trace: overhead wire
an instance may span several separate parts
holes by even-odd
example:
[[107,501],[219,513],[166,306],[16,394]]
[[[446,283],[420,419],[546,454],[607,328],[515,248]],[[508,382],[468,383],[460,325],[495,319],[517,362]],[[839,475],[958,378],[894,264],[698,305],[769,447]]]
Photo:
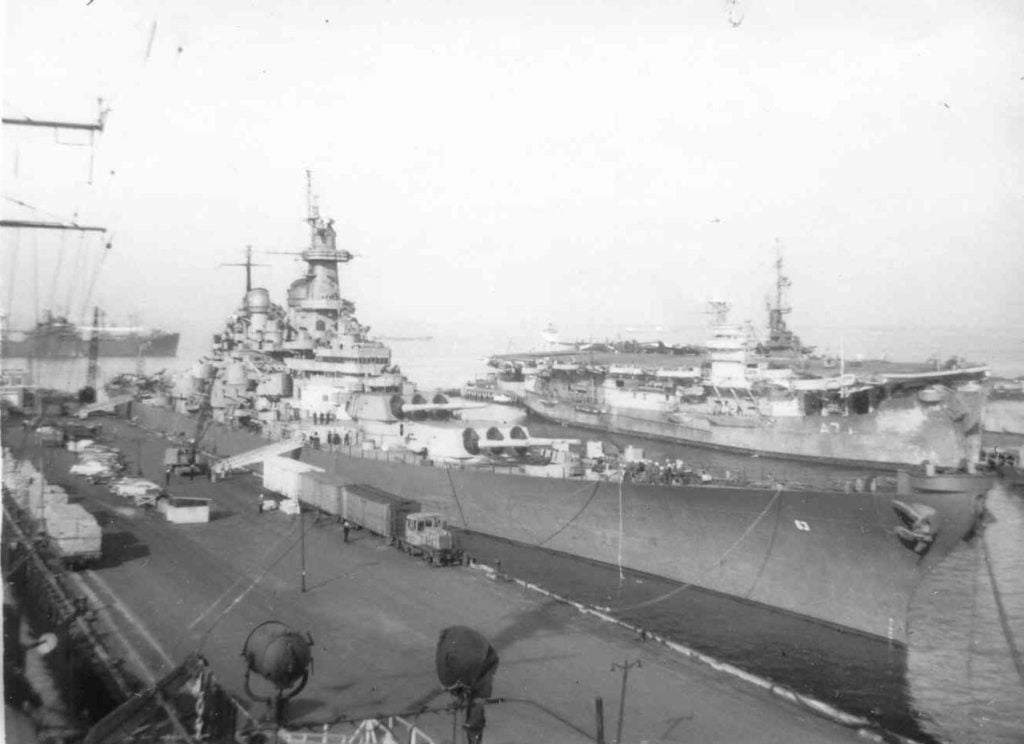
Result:
[[60,275],[64,257],[65,240],[66,236],[65,232],[61,230],[60,239],[60,244],[57,255],[57,262],[53,271],[48,307],[53,312],[58,312],[59,310],[56,305],[56,299],[58,280]]
[[[85,240],[85,232],[79,232],[79,239],[72,262],[71,278],[80,276],[82,268],[83,257],[85,250],[84,242]],[[78,284],[73,280],[68,282],[66,297],[63,313],[66,318],[71,316],[73,306],[72,301],[75,288]]]
[[86,315],[93,292],[108,253],[112,244],[108,242],[102,246],[100,257],[93,270],[92,276],[88,284],[78,317],[84,319]]
[[13,307],[13,302],[15,293],[16,281],[17,263],[20,244],[21,229],[13,229],[13,248],[11,264],[11,269],[7,279],[7,302],[6,313],[9,323]]
[[33,245],[32,249],[33,267],[34,297],[34,322],[39,322],[40,318],[39,305],[39,278],[38,255],[38,236],[33,232]]

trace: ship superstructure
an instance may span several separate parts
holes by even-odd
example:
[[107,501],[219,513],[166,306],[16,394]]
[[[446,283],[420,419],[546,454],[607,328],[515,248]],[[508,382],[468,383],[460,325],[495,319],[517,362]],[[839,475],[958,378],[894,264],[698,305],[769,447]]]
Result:
[[[215,340],[213,353],[196,364],[174,408],[142,403],[133,410],[145,427],[166,432],[195,431],[196,445],[225,459],[214,468],[226,472],[235,455],[259,453],[268,440],[305,438],[301,459],[349,483],[370,485],[420,502],[464,528],[655,574],[898,642],[906,639],[906,604],[925,571],[974,527],[980,497],[991,481],[964,474],[918,487],[912,482],[842,489],[710,479],[677,461],[670,466],[605,455],[602,443],[532,437],[525,427],[469,420],[440,421],[466,405],[420,394],[392,363],[390,348],[372,339],[340,292],[338,270],[352,255],[337,247],[334,226],[309,207],[310,246],[300,254],[306,270],[288,289],[285,307],[273,304],[267,291],[248,284],[243,303]],[[593,395],[598,404],[578,405],[580,415],[601,417],[615,394],[628,401],[644,398],[652,421],[677,390],[703,389],[704,370],[645,378],[646,391],[626,383],[633,370],[625,368],[583,380],[569,368],[563,377],[578,393]],[[747,349],[746,333],[723,326],[714,341],[713,379],[720,399],[743,400]]]
[[341,294],[340,267],[352,261],[354,254],[338,246],[334,221],[322,218],[315,202],[309,195],[306,220],[309,226],[309,243],[298,255],[305,265],[304,273],[288,286],[285,306],[272,302],[268,289],[252,286],[252,250],[242,265],[246,268],[246,291],[239,309],[229,317],[223,331],[215,336],[211,355],[195,366],[180,392],[185,410],[198,410],[207,395],[216,420],[235,419],[265,428],[276,428],[288,421],[358,421],[362,424],[392,424],[408,418],[444,418],[458,408],[438,393],[428,401],[392,362],[391,347],[370,337],[370,328],[360,323],[355,314],[355,304]]
[[21,331],[7,329],[5,322],[0,340],[0,353],[6,358],[64,359],[88,356],[91,339],[98,338],[98,357],[175,357],[177,352],[180,334],[137,325],[121,326],[78,326],[66,317],[47,312],[42,320],[29,330]]
[[530,385],[515,391],[530,411],[546,419],[604,432],[629,435],[744,454],[763,454],[806,461],[842,464],[916,465],[926,461],[952,468],[978,459],[986,393],[979,383],[987,377],[988,367],[960,362],[913,364],[858,360],[851,363],[807,357],[799,339],[786,328],[782,290],[790,284],[781,272],[781,257],[777,263],[776,303],[768,305],[771,341],[758,349],[743,326],[729,322],[727,303],[712,303],[710,336],[702,354],[686,356],[646,354],[582,353],[545,357],[537,354],[503,355],[491,359],[494,366],[525,370],[528,363],[540,366]]
[[768,356],[799,356],[813,352],[813,347],[805,347],[798,336],[788,328],[785,318],[793,309],[785,301],[785,293],[792,283],[790,279],[783,273],[783,256],[780,248],[775,261],[776,278],[774,298],[769,298],[766,303],[768,314],[768,338],[761,346],[761,352]]

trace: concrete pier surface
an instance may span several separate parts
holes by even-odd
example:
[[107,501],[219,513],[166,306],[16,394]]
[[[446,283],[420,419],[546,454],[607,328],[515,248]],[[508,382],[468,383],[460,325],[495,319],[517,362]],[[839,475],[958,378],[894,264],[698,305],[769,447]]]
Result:
[[[67,451],[35,448],[20,427],[5,430],[4,445],[44,463],[51,482],[65,484],[99,520],[104,530],[104,559],[97,568],[72,574],[72,585],[98,609],[100,626],[111,630],[110,646],[142,680],[155,681],[192,651],[205,655],[222,684],[244,701],[242,648],[249,631],[266,620],[277,620],[313,637],[314,670],[307,688],[289,705],[290,725],[311,725],[332,719],[402,712],[417,704],[439,705],[449,701],[436,679],[433,651],[442,628],[465,624],[488,636],[501,658],[493,693],[507,702],[487,706],[486,743],[587,742],[596,737],[595,698],[604,698],[605,741],[615,741],[623,673],[612,666],[641,661],[629,670],[622,726],[622,742],[863,742],[859,735],[755,687],[554,600],[468,567],[434,568],[356,530],[345,544],[340,526],[307,512],[302,517],[258,510],[259,482],[249,474],[214,483],[173,476],[168,489],[174,495],[212,498],[211,522],[203,525],[171,525],[160,515],[67,473],[75,455]],[[163,483],[162,457],[168,441],[120,421],[101,419],[107,439],[131,462],[128,473]],[[452,714],[424,713],[417,721],[437,742],[452,741]],[[250,710],[262,716],[265,706],[253,703]],[[303,551],[306,590],[302,591]]]

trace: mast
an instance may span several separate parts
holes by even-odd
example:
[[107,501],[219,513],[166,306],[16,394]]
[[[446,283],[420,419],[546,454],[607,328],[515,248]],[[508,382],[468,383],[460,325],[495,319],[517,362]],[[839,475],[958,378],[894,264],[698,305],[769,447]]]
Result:
[[792,309],[784,304],[784,292],[791,284],[790,279],[783,274],[783,259],[781,245],[777,242],[777,254],[775,262],[776,274],[775,299],[774,305],[770,302],[768,303],[770,336],[773,337],[785,334],[787,330],[785,325],[784,316],[790,313]]
[[88,351],[88,364],[86,380],[86,388],[92,388],[95,394],[98,377],[98,363],[101,321],[101,312],[99,306],[94,306],[93,323],[93,327],[89,342]]
[[246,271],[246,294],[252,289],[252,277],[251,268],[259,266],[268,266],[264,264],[253,263],[252,259],[253,253],[251,245],[246,245],[245,261],[240,263],[222,263],[221,266],[233,266],[244,267]]

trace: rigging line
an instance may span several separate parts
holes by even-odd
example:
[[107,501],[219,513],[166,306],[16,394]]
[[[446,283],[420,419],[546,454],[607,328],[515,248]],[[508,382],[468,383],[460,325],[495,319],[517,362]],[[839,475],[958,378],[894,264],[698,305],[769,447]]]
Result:
[[536,700],[525,698],[502,697],[497,699],[493,702],[504,703],[518,703],[535,707],[544,712],[567,727],[572,729],[589,740],[593,738],[592,734],[588,731],[569,720],[553,709]]
[[468,525],[456,490],[453,478],[451,474],[451,468],[446,468],[447,473],[453,497],[454,497],[464,527],[468,529]]
[[[765,507],[741,535],[714,563],[709,565],[706,570],[721,566],[727,558],[747,537],[766,515],[775,503],[782,492],[782,486],[777,486],[774,494]],[[693,586],[693,582],[687,582],[657,597],[624,607],[612,608],[612,611],[618,613],[635,610],[661,602]]]
[[48,302],[49,308],[53,311],[57,311],[55,303],[57,290],[58,278],[60,274],[64,257],[65,249],[65,240],[66,236],[63,230],[60,235],[60,243],[58,251],[56,267],[53,272],[50,295]]
[[38,237],[34,232],[33,237],[33,247],[32,251],[33,261],[34,291],[34,305],[35,323],[39,322],[40,318],[39,307],[39,283],[38,260]]
[[80,317],[84,317],[91,299],[95,285],[108,253],[110,249],[110,245],[109,241],[102,249],[101,257],[95,268],[85,296]]
[[[971,583],[971,625],[970,623],[966,663],[966,674],[968,683],[973,686],[974,661],[975,653],[978,643],[978,630],[981,626],[979,620],[980,567],[984,560],[984,549],[973,551],[974,563],[972,567],[972,575],[974,579]],[[980,540],[984,540],[983,535]]]
[[4,195],[3,198],[8,201],[17,205],[24,207],[33,211],[39,211],[36,207],[18,199],[11,197],[7,195]]
[[6,312],[9,323],[13,308],[14,292],[16,284],[16,276],[17,262],[20,244],[20,238],[21,230],[14,230],[13,249],[11,267],[11,271],[8,276],[7,287],[7,307]]
[[12,109],[22,117],[26,119],[30,119],[25,112],[25,111],[15,104],[9,99],[3,97],[2,101],[6,108]]
[[10,196],[5,194],[3,198],[7,201],[47,217],[63,225],[78,226],[78,216],[76,211],[73,218],[69,219],[65,217],[39,208],[22,200]]
[[625,477],[625,470],[620,474],[618,486],[618,505],[619,527],[618,554],[617,558],[618,562],[619,576],[619,580],[620,590],[624,580],[624,575],[622,563],[623,535],[623,481]]
[[[197,648],[197,652],[202,650],[211,633],[228,613],[251,591],[263,580],[268,573],[272,570],[299,545],[303,538],[301,534],[290,542],[282,553],[258,574],[249,584],[214,620],[204,633]],[[297,526],[293,525],[289,531],[282,538],[281,543],[295,532]],[[300,509],[299,517],[303,516]]]
[[68,284],[66,297],[63,309],[63,316],[70,317],[72,310],[72,300],[73,294],[76,284],[75,278],[79,276],[81,271],[82,256],[84,252],[84,248],[85,232],[79,232],[79,239],[72,262],[71,279]]
[[750,586],[745,596],[748,600],[756,588],[766,568],[776,541],[781,522],[782,510],[780,509],[776,511],[776,518],[768,545],[764,552],[764,556],[756,575]]
[[1009,650],[1010,656],[1022,685],[1024,687],[1024,660],[1012,634],[1010,623],[1000,590],[996,578],[986,536],[983,534],[982,541],[986,566],[994,597],[1001,628]]
[[601,481],[596,481],[591,493],[581,508],[569,520],[553,533],[543,540],[536,544],[537,547],[542,547],[561,533],[580,517],[594,499],[598,491]]

